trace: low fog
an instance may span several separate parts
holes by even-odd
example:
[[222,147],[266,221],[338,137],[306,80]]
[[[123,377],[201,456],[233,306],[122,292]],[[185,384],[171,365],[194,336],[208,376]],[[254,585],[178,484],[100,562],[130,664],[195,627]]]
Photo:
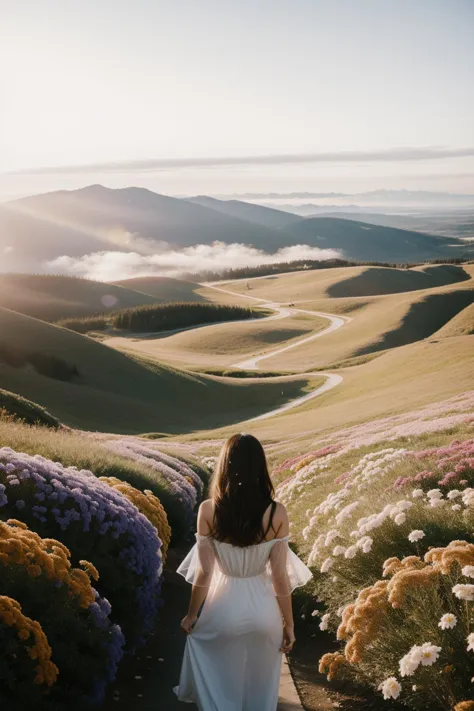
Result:
[[143,255],[136,252],[108,251],[95,252],[79,257],[62,256],[45,263],[45,271],[83,277],[103,281],[111,281],[141,276],[164,276],[177,278],[187,273],[202,273],[206,271],[221,271],[225,269],[278,263],[304,259],[313,260],[323,260],[339,258],[343,255],[336,249],[321,249],[304,245],[289,246],[270,254],[247,245],[235,243],[231,245],[218,242],[208,245],[201,244],[180,250],[168,250],[150,255]]

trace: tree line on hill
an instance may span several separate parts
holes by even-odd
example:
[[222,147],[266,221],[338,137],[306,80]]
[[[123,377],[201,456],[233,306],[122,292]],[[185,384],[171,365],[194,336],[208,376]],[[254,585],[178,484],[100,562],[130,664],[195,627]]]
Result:
[[124,309],[114,313],[93,317],[62,319],[58,325],[83,334],[95,330],[104,330],[109,326],[116,329],[137,332],[156,332],[174,330],[191,327],[204,324],[235,320],[242,320],[261,317],[267,314],[264,310],[238,306],[232,306],[208,303],[179,302],[154,305],[146,305]]

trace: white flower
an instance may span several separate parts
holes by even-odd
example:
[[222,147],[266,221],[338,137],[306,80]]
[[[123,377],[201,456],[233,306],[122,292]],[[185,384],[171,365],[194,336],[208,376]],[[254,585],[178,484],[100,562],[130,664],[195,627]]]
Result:
[[443,495],[440,489],[432,489],[427,492],[427,497],[430,499],[442,499]]
[[404,513],[400,513],[396,515],[394,520],[397,525],[401,525],[406,522],[406,516]]
[[462,493],[460,490],[454,489],[450,491],[449,491],[447,495],[447,498],[451,500],[455,499],[462,495]]
[[312,617],[315,617],[319,615],[321,613],[317,610],[313,610],[311,614]]
[[413,543],[418,541],[424,538],[425,534],[423,530],[412,530],[408,536],[408,540]]
[[334,559],[328,556],[322,564],[320,570],[321,573],[327,573],[334,563]]
[[413,646],[411,650],[399,661],[399,665],[400,675],[403,677],[408,676],[412,676],[418,667],[421,661],[421,648],[418,646]]
[[470,601],[474,601],[474,585],[470,584],[458,584],[452,587],[452,591],[458,599]]
[[343,546],[337,545],[333,550],[333,555],[336,556],[344,555],[344,554],[346,550]]
[[354,546],[350,546],[345,552],[344,557],[347,559],[351,559],[355,557],[357,553],[358,548],[355,544]]
[[401,690],[401,686],[395,677],[388,677],[379,687],[383,694],[383,698],[386,700],[391,699],[389,698],[397,699],[400,694]]
[[451,507],[453,511],[460,511],[462,507],[460,506],[462,505],[456,504]]
[[439,498],[433,498],[429,500],[429,506],[433,508],[436,508],[444,506],[447,502],[443,499]]
[[416,692],[417,690],[417,685],[413,685],[412,687],[412,691]]
[[334,575],[332,579],[333,582],[337,582],[338,580],[338,576],[336,575]]
[[470,633],[467,638],[468,645],[467,647],[467,651],[474,651],[474,633]]
[[469,565],[462,567],[462,573],[465,577],[474,578],[474,566],[470,565]]
[[366,537],[362,542],[361,546],[363,553],[367,554],[371,551],[373,543],[373,539],[369,537]]
[[441,618],[438,624],[439,627],[443,630],[447,629],[451,629],[455,627],[457,623],[457,619],[455,615],[451,613],[445,613]]
[[330,530],[326,535],[324,544],[327,548],[328,547],[332,544],[334,540],[340,536],[339,531],[335,530]]
[[421,647],[421,664],[424,666],[431,666],[437,661],[442,648],[438,646],[434,645],[430,643],[424,643]]
[[420,498],[424,496],[424,492],[423,489],[419,488],[412,491],[412,498]]
[[413,503],[409,501],[406,500],[402,500],[398,502],[397,501],[396,508],[398,511],[405,511],[410,509],[413,507]]
[[330,617],[330,613],[326,613],[322,618],[319,627],[322,631],[324,631],[328,629],[328,625]]

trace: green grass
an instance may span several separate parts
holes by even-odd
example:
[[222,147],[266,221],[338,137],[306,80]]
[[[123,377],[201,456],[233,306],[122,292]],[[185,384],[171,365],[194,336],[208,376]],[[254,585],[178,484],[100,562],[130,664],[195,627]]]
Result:
[[16,394],[0,389],[0,416],[3,412],[9,420],[19,420],[25,424],[36,425],[40,425],[57,429],[60,425],[59,421],[44,408],[33,402]]
[[[326,319],[306,314],[299,314],[288,318],[276,320],[262,320],[258,322],[243,322],[215,324],[170,335],[143,338],[115,336],[105,339],[104,343],[128,352],[133,351],[161,361],[188,368],[202,368],[215,367],[230,368],[241,356],[257,354],[272,350],[280,345],[289,343],[326,327],[328,323]],[[281,362],[276,372],[292,370]],[[251,302],[242,302],[246,305]]]
[[443,338],[474,334],[474,304],[471,304],[461,311],[438,331],[434,335],[435,338]]
[[122,433],[161,432],[173,433],[194,431],[197,426],[214,427],[218,425],[235,423],[277,407],[301,395],[316,380],[306,376],[296,376],[291,379],[274,379],[265,381],[225,379],[188,373],[147,359],[138,360],[84,336],[17,313],[0,309],[0,328],[4,343],[10,347],[54,356],[76,367],[80,375],[71,382],[63,382],[40,375],[31,368],[16,368],[4,365],[0,367],[0,386],[17,393],[51,410],[64,424],[84,429]]
[[200,285],[196,283],[167,277],[158,277],[150,276],[148,277],[138,277],[111,282],[117,286],[139,292],[153,297],[160,302],[171,302],[184,301],[195,302],[199,301],[203,302],[207,301],[206,297],[200,294]]
[[74,277],[26,274],[0,274],[0,307],[9,309],[44,320],[53,321],[68,317],[81,317],[101,313],[108,310],[114,310],[146,304],[157,303],[157,299],[152,296],[134,291],[125,287]]
[[[266,443],[272,461],[280,461],[284,458],[310,451],[316,441],[324,435],[345,427],[404,412],[474,389],[474,370],[472,366],[472,354],[474,350],[474,336],[463,336],[433,342],[425,341],[389,351],[360,365],[338,371],[344,378],[344,382],[332,390],[299,407],[275,417],[249,424],[252,433]],[[233,433],[233,428],[221,428],[217,430],[201,432],[185,438],[195,440],[221,440]]]

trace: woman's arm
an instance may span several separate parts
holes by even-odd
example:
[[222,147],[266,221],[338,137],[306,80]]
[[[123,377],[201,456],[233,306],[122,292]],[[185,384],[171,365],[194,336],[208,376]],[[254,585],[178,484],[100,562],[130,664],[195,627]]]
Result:
[[281,504],[279,504],[275,513],[275,519],[276,541],[273,546],[270,556],[270,562],[272,573],[272,581],[276,597],[281,613],[283,620],[283,637],[281,651],[286,653],[290,652],[295,642],[291,587],[286,566],[288,546],[286,539],[278,543],[278,539],[285,539],[289,534],[289,523],[286,508]]
[[[198,551],[199,565],[192,588],[191,596],[187,615],[182,619],[181,626],[184,631],[189,634],[197,619],[199,611],[207,596],[214,568],[215,558],[214,548],[210,540],[198,541]],[[197,526],[198,534],[202,536],[207,536],[210,532],[210,526],[212,507],[212,501],[208,500],[201,504],[198,514]]]

